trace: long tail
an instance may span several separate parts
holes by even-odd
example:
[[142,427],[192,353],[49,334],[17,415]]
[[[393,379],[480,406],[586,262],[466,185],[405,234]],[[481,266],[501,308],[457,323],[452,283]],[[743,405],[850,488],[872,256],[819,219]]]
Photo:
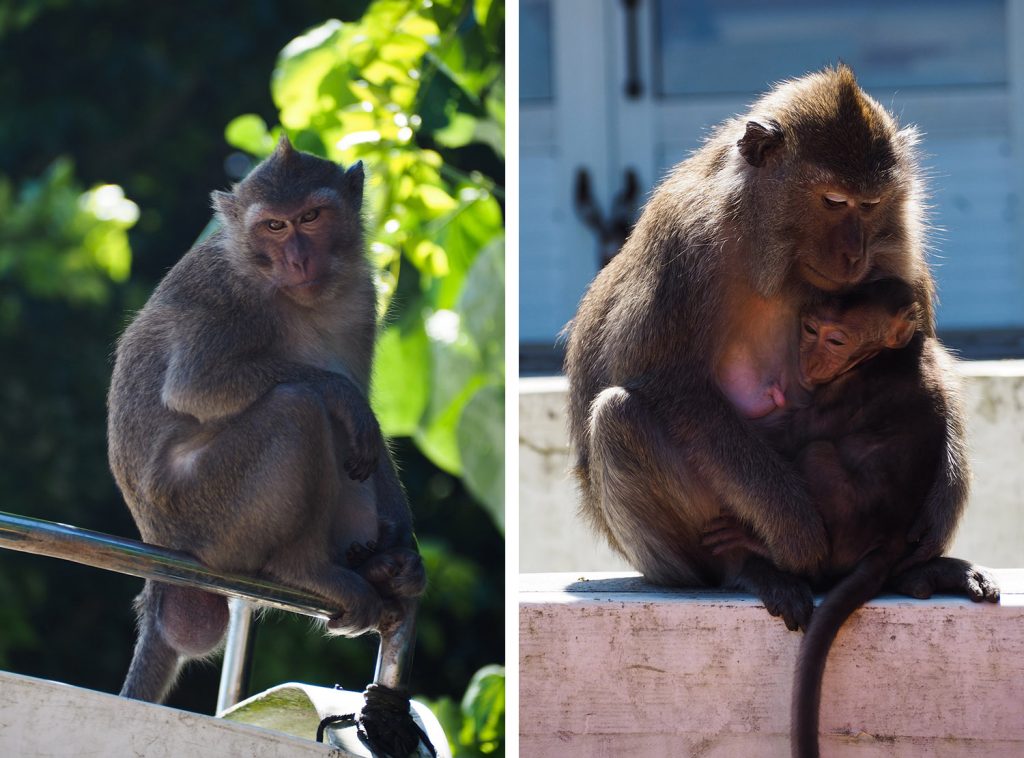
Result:
[[879,593],[890,573],[898,554],[888,550],[876,550],[863,558],[850,573],[829,592],[820,606],[814,613],[801,645],[796,670],[793,691],[791,729],[792,755],[796,758],[819,758],[819,715],[823,677],[828,653],[839,630],[851,614]]

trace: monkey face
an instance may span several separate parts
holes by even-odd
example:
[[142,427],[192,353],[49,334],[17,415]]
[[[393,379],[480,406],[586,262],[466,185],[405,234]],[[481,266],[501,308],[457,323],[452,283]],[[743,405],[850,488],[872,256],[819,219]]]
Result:
[[293,301],[306,306],[314,305],[324,296],[331,297],[346,279],[345,268],[362,265],[362,232],[361,211],[364,176],[361,161],[345,170],[332,162],[295,150],[283,136],[275,152],[229,193],[213,192],[213,204],[233,243],[228,246],[229,255],[240,273],[263,282]]
[[340,264],[337,255],[344,233],[338,222],[338,216],[344,211],[335,192],[323,188],[298,203],[282,206],[258,203],[247,212],[248,246],[251,260],[271,284],[292,300],[305,304],[313,303],[329,286],[336,275]]
[[806,389],[829,382],[873,356],[884,346],[878,338],[878,327],[882,319],[889,320],[884,312],[851,311],[840,315],[835,309],[823,308],[816,312],[804,314],[801,319],[800,356],[800,383]]
[[813,187],[807,202],[809,206],[805,220],[805,236],[798,258],[798,271],[804,280],[818,289],[832,292],[860,283],[870,271],[873,261],[871,241],[877,234],[882,196],[875,193],[853,193],[831,185]]

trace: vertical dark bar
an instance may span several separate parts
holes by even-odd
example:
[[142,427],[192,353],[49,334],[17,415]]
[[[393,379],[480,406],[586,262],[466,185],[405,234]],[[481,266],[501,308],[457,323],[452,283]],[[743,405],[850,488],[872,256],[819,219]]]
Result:
[[640,0],[622,0],[626,15],[626,63],[627,69],[625,87],[625,96],[630,99],[638,99],[643,93],[643,85],[640,75],[638,10]]

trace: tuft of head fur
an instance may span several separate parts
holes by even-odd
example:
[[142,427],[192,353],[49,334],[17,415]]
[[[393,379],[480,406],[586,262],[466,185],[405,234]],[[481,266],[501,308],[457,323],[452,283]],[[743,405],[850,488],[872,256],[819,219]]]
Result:
[[244,210],[257,202],[276,207],[286,207],[300,201],[323,187],[336,190],[355,214],[361,214],[364,179],[363,162],[358,161],[346,170],[334,162],[295,150],[286,136],[282,135],[273,153],[258,165],[240,182],[234,185],[230,193],[216,191],[212,193],[212,205],[226,228],[239,232],[244,220]]

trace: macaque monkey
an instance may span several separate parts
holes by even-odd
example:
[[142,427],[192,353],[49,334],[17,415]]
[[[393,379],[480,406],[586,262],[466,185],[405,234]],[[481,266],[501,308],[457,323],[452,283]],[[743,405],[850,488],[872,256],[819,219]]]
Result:
[[[846,619],[891,581],[897,564],[913,551],[907,535],[920,514],[941,461],[949,403],[958,403],[959,393],[951,358],[938,341],[917,331],[917,308],[911,288],[899,280],[876,281],[808,309],[802,316],[798,365],[793,375],[810,395],[777,405],[786,415],[766,425],[766,433],[786,459],[795,461],[822,516],[829,536],[829,556],[814,575],[806,577],[815,588],[832,588],[810,622],[801,647],[794,688],[793,743],[795,756],[817,756],[821,686],[829,647]],[[712,521],[703,543],[717,554],[743,549],[767,557],[767,549],[743,526],[727,515]],[[951,558],[936,558],[931,564],[968,577],[966,591],[973,600],[998,601],[998,588],[989,573]],[[774,384],[762,395],[764,408],[783,391]],[[756,417],[767,419],[774,409]]]
[[[327,625],[331,632],[353,636],[372,630],[385,631],[412,613],[426,580],[416,547],[407,502],[367,397],[376,328],[376,300],[370,264],[365,258],[361,213],[364,175],[361,163],[347,169],[298,151],[283,137],[274,153],[229,192],[213,192],[213,204],[222,227],[207,240],[196,245],[171,269],[120,339],[107,405],[110,466],[145,542],[188,552],[213,569],[263,576],[319,595],[343,611]],[[209,654],[219,646],[228,618],[225,598],[199,590],[148,581],[137,601],[140,635],[121,695],[156,702],[164,700],[184,661]]]
[[[753,592],[792,629],[806,628],[814,605],[810,587],[802,577],[819,574],[831,552],[824,518],[794,464],[778,453],[748,418],[752,409],[763,410],[761,394],[795,365],[797,324],[804,306],[874,279],[895,278],[913,290],[922,337],[933,336],[933,282],[925,261],[921,181],[915,155],[916,131],[899,127],[892,115],[859,88],[850,69],[839,65],[780,85],[756,102],[745,116],[726,121],[657,188],[623,249],[592,282],[571,325],[565,366],[569,381],[569,421],[584,514],[617,551],[654,583],[689,586],[731,586]],[[957,402],[945,403],[936,470],[920,511],[905,537],[914,547],[906,562],[915,592],[925,594],[938,586],[966,588],[973,576],[969,564],[931,563],[948,544],[967,497],[968,483],[963,414]],[[716,553],[702,543],[705,526],[724,509],[750,528],[768,555]]]

